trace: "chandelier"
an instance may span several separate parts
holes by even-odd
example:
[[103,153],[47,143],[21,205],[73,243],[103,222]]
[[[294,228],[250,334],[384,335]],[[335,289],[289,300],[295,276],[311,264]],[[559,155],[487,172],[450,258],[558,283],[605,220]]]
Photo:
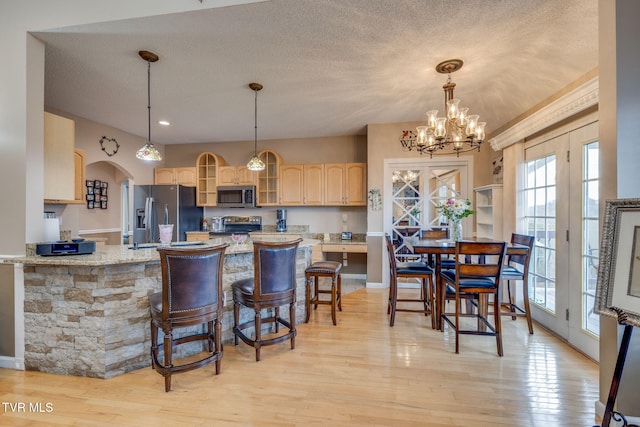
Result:
[[454,89],[456,85],[451,80],[451,74],[463,67],[463,61],[459,59],[450,59],[442,62],[436,66],[436,72],[449,75],[447,82],[443,87],[445,95],[445,117],[437,117],[438,110],[431,110],[426,112],[426,125],[417,127],[415,132],[411,130],[403,130],[400,140],[403,152],[416,150],[420,155],[428,153],[431,157],[435,154],[450,154],[455,151],[457,157],[461,153],[476,149],[480,152],[480,147],[485,138],[486,122],[479,122],[479,116],[469,114],[469,108],[460,107],[460,99],[454,99]]
[[254,99],[254,119],[254,155],[252,156],[247,164],[247,169],[251,171],[263,171],[266,167],[263,161],[258,157],[257,150],[257,93],[264,87],[258,83],[250,83],[249,88],[254,91],[255,96]]

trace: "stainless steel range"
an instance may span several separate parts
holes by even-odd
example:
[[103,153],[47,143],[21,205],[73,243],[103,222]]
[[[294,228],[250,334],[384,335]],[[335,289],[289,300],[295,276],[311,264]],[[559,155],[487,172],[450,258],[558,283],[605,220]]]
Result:
[[218,235],[222,234],[243,233],[247,234],[254,231],[262,231],[262,220],[261,216],[226,216],[223,218],[224,232],[213,232],[209,233]]

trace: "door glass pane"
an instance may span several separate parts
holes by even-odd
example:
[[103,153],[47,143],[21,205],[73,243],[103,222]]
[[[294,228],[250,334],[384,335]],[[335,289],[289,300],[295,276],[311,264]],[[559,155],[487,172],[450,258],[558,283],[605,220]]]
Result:
[[599,145],[597,141],[584,145],[583,152],[583,174],[582,181],[583,205],[582,228],[583,237],[582,254],[582,328],[594,334],[599,336],[599,317],[593,311],[599,259],[599,194],[598,190],[599,170]]
[[535,240],[530,269],[529,286],[529,297],[534,303],[551,312],[555,312],[556,278],[555,270],[556,244],[555,216],[556,200],[556,168],[555,154],[526,163],[525,169],[527,174],[525,179],[526,185],[524,189],[525,198],[525,216],[524,220],[527,234],[535,236]]
[[409,169],[407,170],[397,170],[393,172],[392,178],[393,198],[392,209],[393,219],[391,236],[395,245],[396,257],[399,261],[409,261],[417,257],[411,256],[411,252],[405,244],[405,238],[419,237],[419,232],[422,225],[423,197],[422,191],[423,173],[421,169]]

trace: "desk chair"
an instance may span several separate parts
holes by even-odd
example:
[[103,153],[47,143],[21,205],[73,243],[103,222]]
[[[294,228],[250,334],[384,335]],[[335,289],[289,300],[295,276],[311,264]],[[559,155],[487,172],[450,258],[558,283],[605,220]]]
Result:
[[[190,248],[158,249],[160,256],[162,280],[162,292],[152,294],[149,298],[151,317],[151,356],[152,368],[165,377],[165,392],[171,391],[171,374],[193,370],[215,361],[216,374],[220,374],[220,364],[223,352],[221,341],[221,321],[223,313],[222,284],[222,266],[227,244],[204,248]],[[191,362],[180,365],[173,364],[172,353],[174,346],[198,340],[207,341],[207,356]],[[206,323],[206,332],[195,333],[177,338],[173,337],[174,329]],[[158,344],[158,329],[162,329],[164,336],[163,344]],[[159,349],[164,351],[163,361],[159,357]]]

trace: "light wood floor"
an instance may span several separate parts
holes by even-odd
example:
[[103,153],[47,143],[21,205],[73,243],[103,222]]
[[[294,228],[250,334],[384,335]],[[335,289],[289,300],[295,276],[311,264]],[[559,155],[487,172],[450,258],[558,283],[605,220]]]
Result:
[[[172,391],[165,394],[163,378],[149,367],[107,380],[93,379],[0,369],[0,425],[41,426],[145,426],[155,424],[175,426],[218,426],[235,425],[290,426],[588,426],[595,424],[594,403],[597,399],[598,366],[537,326],[534,336],[528,335],[524,318],[513,321],[504,317],[504,358],[497,357],[494,337],[461,336],[460,355],[454,354],[454,337],[450,329],[443,333],[431,330],[429,318],[413,313],[398,313],[394,328],[389,328],[386,313],[386,289],[359,289],[345,296],[337,327],[331,324],[329,306],[321,306],[312,315],[309,324],[299,324],[296,349],[291,351],[288,343],[262,348],[262,362],[255,362],[253,349],[241,343],[238,347],[226,344],[221,374],[216,377],[213,365],[173,377]],[[12,412],[8,404],[25,403],[26,412]],[[29,411],[29,404],[42,404],[42,412]]]

